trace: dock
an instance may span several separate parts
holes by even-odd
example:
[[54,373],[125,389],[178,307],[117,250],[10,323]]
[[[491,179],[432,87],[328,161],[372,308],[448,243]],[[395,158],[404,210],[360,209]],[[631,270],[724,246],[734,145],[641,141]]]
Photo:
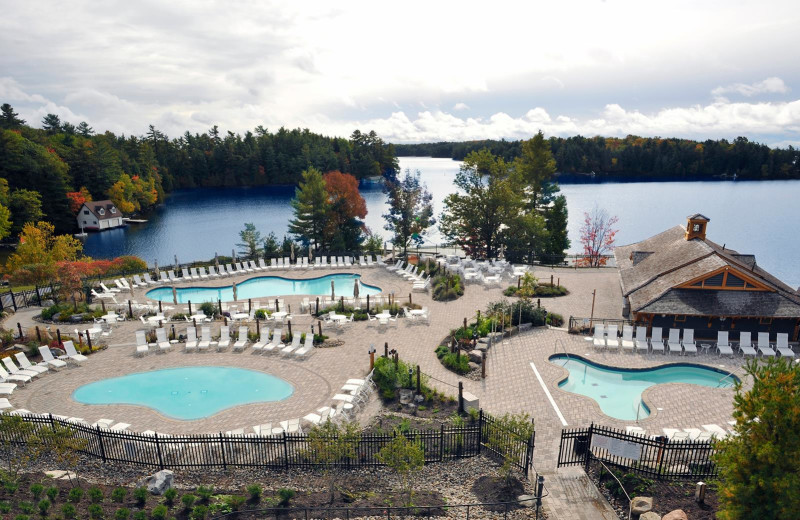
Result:
[[132,224],[141,224],[149,222],[145,219],[141,219],[123,218],[123,222],[129,223]]

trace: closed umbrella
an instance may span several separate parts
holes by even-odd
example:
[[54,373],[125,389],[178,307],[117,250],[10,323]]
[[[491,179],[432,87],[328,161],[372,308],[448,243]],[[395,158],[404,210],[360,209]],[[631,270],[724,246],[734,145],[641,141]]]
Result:
[[233,300],[236,301],[237,301],[237,287],[235,282],[232,283],[233,296]]
[[176,272],[179,271],[179,264],[177,255],[174,256],[175,270]]
[[334,281],[335,280],[331,279],[331,300],[335,300],[335,286]]
[[355,299],[359,297],[359,280],[357,277],[354,281],[353,295]]
[[219,269],[219,260],[218,255],[215,251],[215,268],[218,269]]
[[160,271],[158,266],[158,262],[156,259],[154,263],[155,267],[155,271],[156,279],[160,279]]
[[291,262],[294,262],[295,260],[295,249],[294,244],[292,241],[290,248],[290,254]]
[[236,254],[234,249],[232,249],[232,260],[235,264],[236,260]]
[[308,256],[309,264],[312,260],[312,249],[310,244],[309,243],[308,250]]
[[177,292],[175,287],[174,286],[172,287],[173,303],[176,304],[177,304]]

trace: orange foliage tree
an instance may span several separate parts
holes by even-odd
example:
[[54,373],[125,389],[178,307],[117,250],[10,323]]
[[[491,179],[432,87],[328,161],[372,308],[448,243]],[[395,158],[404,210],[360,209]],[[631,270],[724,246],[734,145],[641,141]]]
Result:
[[91,195],[86,187],[81,187],[79,191],[66,193],[68,200],[69,198],[70,209],[74,215],[78,215],[77,214],[84,203],[89,202],[93,200]]
[[364,226],[361,220],[367,216],[366,202],[358,190],[358,181],[353,175],[342,173],[338,171],[331,171],[324,174],[323,178],[329,197],[330,206],[329,217],[326,227],[327,235],[332,237],[331,242],[333,249],[344,250],[357,249],[363,239]]

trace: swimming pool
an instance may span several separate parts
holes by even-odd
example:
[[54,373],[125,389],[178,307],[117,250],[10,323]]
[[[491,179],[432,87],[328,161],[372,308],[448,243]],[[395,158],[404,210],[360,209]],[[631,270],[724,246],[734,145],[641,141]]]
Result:
[[72,399],[84,404],[131,404],[149,407],[169,417],[184,420],[193,420],[208,417],[228,408],[244,404],[277,401],[290,397],[294,390],[291,384],[275,376],[252,370],[228,367],[201,366],[173,368],[132,374],[99,381],[82,386],[74,391]]
[[[334,282],[335,295],[339,296],[352,297],[355,280],[360,280],[359,274],[338,273],[315,278],[303,279],[292,279],[275,276],[263,276],[249,279],[236,285],[238,301],[253,298],[293,295],[331,295],[331,281]],[[176,289],[177,303],[186,303],[190,301],[196,303],[234,300],[232,285],[218,287],[189,287]],[[151,299],[169,302],[173,301],[172,287],[160,287],[148,291],[146,296]],[[381,288],[360,282],[359,295],[363,297],[380,293]]]
[[684,363],[674,363],[657,367],[642,369],[625,369],[600,365],[574,355],[557,354],[549,358],[550,361],[569,370],[569,377],[559,383],[559,387],[567,391],[593,398],[600,406],[603,413],[612,417],[623,420],[633,420],[645,417],[649,416],[650,411],[642,400],[642,394],[645,389],[658,384],[674,382],[696,384],[701,386],[727,388],[732,386],[739,379],[734,376],[727,377],[728,372],[700,365]]

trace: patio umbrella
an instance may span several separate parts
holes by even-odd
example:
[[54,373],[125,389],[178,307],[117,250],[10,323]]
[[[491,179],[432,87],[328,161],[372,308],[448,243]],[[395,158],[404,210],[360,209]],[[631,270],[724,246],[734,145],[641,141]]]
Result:
[[358,298],[359,296],[359,279],[357,278],[355,278],[354,283],[353,294],[354,298]]
[[290,248],[290,254],[291,262],[294,262],[295,260],[295,249],[294,244],[292,241]]
[[236,284],[234,281],[232,284],[233,296],[233,300],[236,301],[237,301],[237,289]]
[[310,263],[312,260],[312,249],[310,244],[309,243],[308,250],[308,259]]
[[215,265],[216,269],[219,269],[219,260],[217,252],[215,252]]
[[236,254],[234,249],[232,249],[232,260],[235,264],[236,260]]
[[175,267],[175,271],[178,271],[179,269],[179,264],[177,255],[175,255],[174,258]]
[[331,279],[331,299],[334,300],[335,300],[335,286],[334,281],[335,280]]
[[158,266],[158,262],[156,259],[154,263],[155,269],[155,274],[157,279],[160,279],[160,271]]
[[176,289],[173,285],[172,289],[173,301],[174,304],[177,304],[177,294]]

